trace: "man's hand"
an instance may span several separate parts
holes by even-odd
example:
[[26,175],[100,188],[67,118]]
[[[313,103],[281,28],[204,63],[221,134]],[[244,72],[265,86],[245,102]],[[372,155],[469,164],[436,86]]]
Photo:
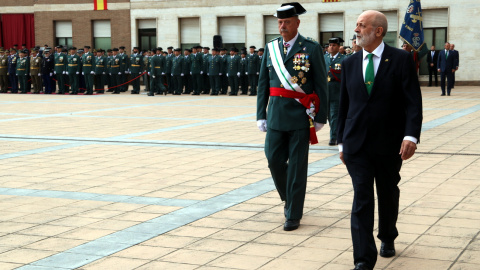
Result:
[[413,156],[415,152],[416,148],[416,144],[414,142],[407,140],[403,140],[399,154],[401,155],[401,159],[403,160],[407,160]]
[[441,72],[441,69],[436,70],[439,72]]
[[456,70],[457,69],[452,69],[452,73],[454,73]]
[[314,122],[315,130],[317,132],[323,128],[324,124],[320,123]]
[[435,65],[432,63],[429,65],[432,67]]
[[343,152],[339,152],[339,156],[343,164],[345,165],[344,156],[343,157]]
[[257,120],[257,127],[258,127],[260,131],[265,132],[267,131],[267,121],[264,119],[259,119],[261,120]]

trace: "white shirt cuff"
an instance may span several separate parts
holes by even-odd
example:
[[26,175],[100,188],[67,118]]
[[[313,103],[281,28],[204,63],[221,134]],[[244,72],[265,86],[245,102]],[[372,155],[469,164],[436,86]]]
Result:
[[418,139],[412,136],[406,136],[405,135],[404,140],[408,140],[413,142],[413,143],[417,144],[418,140]]
[[343,152],[343,144],[338,144],[339,152]]

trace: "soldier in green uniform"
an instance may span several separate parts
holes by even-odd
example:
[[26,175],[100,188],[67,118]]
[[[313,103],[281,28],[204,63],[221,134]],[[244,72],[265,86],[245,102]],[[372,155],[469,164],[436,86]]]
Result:
[[171,75],[173,79],[174,93],[172,94],[177,95],[181,95],[183,86],[184,66],[185,65],[184,58],[181,54],[181,49],[177,47],[174,51],[174,56],[172,60],[172,71]]
[[78,51],[75,47],[71,47],[70,49],[70,53],[68,56],[68,64],[66,73],[69,77],[69,81],[71,88],[71,93],[72,95],[76,95],[78,94],[79,86],[79,82],[80,66],[81,59],[76,52]]
[[165,67],[165,71],[167,82],[168,92],[173,94],[174,84],[172,76],[172,66],[173,58],[175,57],[173,53],[173,47],[171,46],[170,45],[167,49],[166,63]]
[[247,55],[246,51],[242,50],[241,52],[241,56],[239,62],[239,69],[240,73],[239,82],[239,88],[240,86],[242,92],[241,95],[247,95],[248,93],[248,76],[244,73],[246,73],[246,68],[247,64],[246,55]]
[[132,84],[133,88],[131,92],[131,94],[140,94],[140,77],[139,77],[143,72],[144,67],[143,56],[139,51],[139,47],[135,47],[134,46],[132,55],[130,57],[130,68],[129,72],[132,76],[132,78],[130,79],[138,78],[134,80],[133,79]]
[[63,51],[63,47],[61,45],[57,45],[59,46],[56,46],[56,51],[57,51],[54,56],[54,61],[55,65],[54,70],[55,77],[57,81],[58,85],[58,94],[64,94],[65,92],[65,84],[64,75],[66,72],[67,56],[61,51]]
[[150,85],[150,77],[148,74],[150,67],[149,65],[150,61],[150,50],[148,50],[143,52],[143,69],[144,73],[143,78],[143,82],[145,86],[145,91],[149,92]]
[[191,94],[192,90],[192,86],[191,59],[191,52],[193,52],[189,49],[185,49],[183,59],[184,57],[184,66],[183,75],[184,73],[183,80],[184,90],[183,94]]
[[95,62],[94,64],[95,58],[92,52],[90,52],[90,46],[84,46],[84,54],[83,54],[81,59],[82,67],[82,75],[84,76],[85,84],[86,91],[85,92],[86,95],[93,95],[94,83],[94,77],[95,73],[94,68]]
[[33,50],[32,48],[32,54],[30,57],[30,74],[33,86],[33,92],[34,94],[38,94],[42,91],[43,85],[42,86],[41,72],[42,58],[38,52],[38,49],[34,48]]
[[212,91],[210,95],[217,95],[220,93],[221,89],[221,82],[220,78],[222,66],[222,60],[220,56],[218,55],[219,49],[217,48],[213,48],[211,57],[209,59],[208,66],[209,64],[209,69],[207,75],[209,76],[210,80],[210,84],[212,88]]
[[200,95],[201,92],[203,88],[203,75],[202,77],[203,71],[202,72],[203,66],[203,56],[201,52],[198,51],[201,50],[201,46],[197,46],[192,49],[191,60],[191,67],[190,71],[192,78],[192,91],[193,91],[192,95]]
[[239,85],[238,80],[240,76],[240,57],[236,55],[235,54],[236,48],[232,47],[231,49],[230,47],[230,55],[226,57],[226,75],[228,79],[228,83],[230,86],[230,90],[231,88],[229,95],[233,96],[238,94]]
[[118,57],[120,58],[120,72],[121,72],[118,83],[122,86],[119,87],[121,92],[126,92],[128,89],[128,84],[124,84],[126,83],[128,79],[128,74],[131,72],[129,71],[130,65],[130,61],[128,56],[125,52],[125,46],[120,46],[119,49]]
[[257,75],[259,75],[259,64],[258,66],[259,59],[258,55],[254,53],[256,48],[255,46],[250,46],[250,53],[247,57],[247,70],[245,74],[247,75],[249,79],[250,91],[250,96],[255,96],[257,93]]
[[338,38],[330,38],[329,43],[328,54],[324,56],[324,58],[326,65],[328,86],[329,96],[329,107],[328,120],[330,127],[330,138],[329,145],[332,146],[337,144],[337,131],[338,117],[340,97],[340,82],[342,66],[342,61],[347,57],[339,52],[340,44],[342,42],[344,42],[342,38],[336,37]]
[[151,57],[149,74],[152,78],[151,81],[150,90],[148,96],[154,96],[154,93],[160,94],[164,93],[165,96],[168,91],[164,85],[163,80],[163,76],[165,73],[166,57],[162,53],[163,48],[157,47],[155,55]]
[[17,60],[16,71],[16,76],[18,77],[19,85],[20,83],[20,87],[19,89],[21,94],[26,94],[28,89],[27,88],[27,76],[29,73],[29,65],[28,50],[21,50],[19,54],[19,59]]
[[284,212],[286,220],[283,230],[288,231],[297,229],[300,225],[300,220],[303,215],[303,209],[306,190],[308,164],[309,142],[316,143],[316,131],[320,130],[326,122],[328,102],[328,95],[325,65],[321,46],[316,42],[304,37],[297,32],[300,22],[298,16],[307,12],[298,2],[284,4],[277,10],[278,26],[281,37],[274,39],[267,44],[261,66],[257,102],[257,125],[260,130],[266,133],[265,152],[272,177],[281,199],[285,201]]
[[225,95],[227,94],[228,88],[228,79],[226,74],[227,70],[226,55],[226,48],[221,48],[220,51],[220,57],[222,61],[221,62],[222,64],[220,77],[221,85],[221,90],[220,94]]
[[121,59],[119,55],[118,56],[119,49],[117,48],[113,48],[112,51],[113,54],[110,60],[110,73],[108,73],[112,76],[110,78],[113,90],[112,94],[120,94],[121,90],[119,86],[121,81],[122,72],[121,71]]
[[114,91],[112,87],[113,87],[112,81],[113,82],[111,70],[111,65],[113,58],[113,50],[111,49],[107,49],[107,55],[106,70],[105,79],[107,86],[107,92],[112,92]]
[[107,63],[107,59],[108,58],[103,55],[103,50],[99,49],[96,53],[96,57],[93,61],[94,65],[94,73],[96,80],[95,91],[98,93],[104,93],[105,80],[106,75]]
[[8,57],[5,53],[4,49],[2,47],[0,50],[0,93],[7,93],[8,89]]
[[209,72],[209,61],[211,60],[212,56],[213,55],[209,53],[210,48],[208,47],[203,47],[203,86],[202,93],[205,94],[209,94],[210,92],[211,87],[212,89],[210,82],[210,78],[208,74]]

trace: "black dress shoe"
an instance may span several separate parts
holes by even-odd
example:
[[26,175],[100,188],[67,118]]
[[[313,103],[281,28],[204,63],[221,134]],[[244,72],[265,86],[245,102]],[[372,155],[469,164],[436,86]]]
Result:
[[292,231],[297,229],[300,225],[300,220],[298,219],[289,219],[285,222],[284,227],[284,231]]
[[147,96],[154,96],[154,93],[148,93]]
[[450,94],[446,94],[449,96],[450,96]]
[[256,93],[250,93],[249,96],[256,96]]
[[337,144],[336,140],[332,139],[329,141],[329,145],[332,146],[337,145]]
[[355,264],[355,268],[352,270],[370,270],[372,269],[368,267],[365,262],[359,262]]
[[380,252],[380,256],[383,257],[387,258],[395,256],[395,249],[394,242],[389,243],[385,242],[382,242],[381,245]]
[[445,94],[441,94],[441,96],[445,96]]

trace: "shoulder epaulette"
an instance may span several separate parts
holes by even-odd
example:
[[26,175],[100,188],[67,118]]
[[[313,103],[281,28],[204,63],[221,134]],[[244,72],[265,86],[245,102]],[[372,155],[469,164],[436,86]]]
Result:
[[305,39],[310,42],[314,43],[315,44],[319,44],[316,40],[310,37],[306,37]]
[[275,40],[277,40],[282,37],[280,36],[278,37],[277,37],[273,39],[268,42],[269,43]]

